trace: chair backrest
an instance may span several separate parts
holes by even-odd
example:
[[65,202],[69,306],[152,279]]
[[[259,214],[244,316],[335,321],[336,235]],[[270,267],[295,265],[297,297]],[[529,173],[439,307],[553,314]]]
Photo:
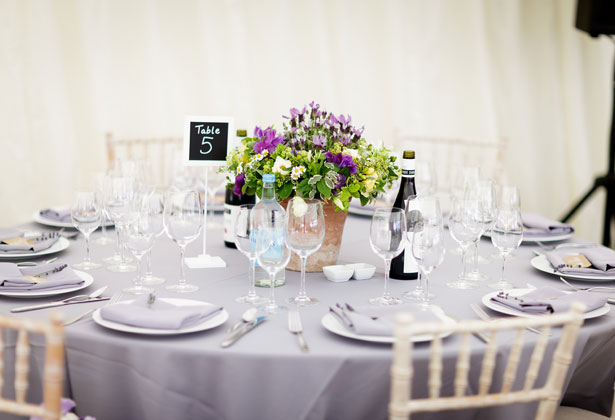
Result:
[[[5,346],[1,339],[4,335],[0,334],[0,379],[0,412],[8,413],[25,416],[34,416],[43,418],[47,420],[61,419],[61,401],[64,370],[64,331],[61,316],[57,313],[52,313],[50,322],[42,322],[25,319],[21,319],[0,315],[0,330],[17,330],[17,343],[15,349],[15,377],[14,381],[15,399],[4,399],[3,389],[5,372],[4,365],[4,350]],[[43,374],[43,405],[27,402],[26,397],[28,386],[28,379],[30,350],[29,333],[42,334],[45,338],[45,364]]]
[[172,178],[176,169],[178,169],[182,143],[182,139],[178,137],[152,138],[139,138],[135,139],[115,138],[111,133],[107,133],[106,137],[106,141],[108,164],[109,169],[115,160],[143,160],[148,161],[151,165],[156,185],[162,188],[167,186]]
[[[394,352],[391,373],[391,398],[389,406],[390,420],[410,419],[410,413],[473,408],[540,401],[536,415],[537,420],[552,419],[558,404],[563,385],[571,360],[578,331],[583,322],[583,305],[575,302],[569,312],[528,318],[514,318],[489,321],[461,321],[454,325],[437,323],[413,323],[412,315],[405,313],[398,314],[395,330]],[[430,343],[430,357],[427,382],[428,396],[423,398],[411,398],[411,391],[414,369],[412,359],[413,344],[410,337],[431,333],[437,337]],[[441,334],[449,332],[461,336],[455,371],[454,390],[450,396],[441,395],[443,364]],[[537,339],[530,358],[521,389],[513,389],[524,345],[524,332],[527,327],[543,328],[542,333]],[[469,384],[471,334],[481,332],[489,338],[484,347],[480,376],[477,384]],[[549,340],[551,327],[564,325],[552,358],[544,386],[537,387],[536,383]],[[511,346],[508,350],[506,367],[497,365],[497,333],[516,332]],[[494,381],[494,372],[503,373],[496,382],[502,381],[501,390],[490,392]],[[467,395],[468,389],[479,389],[475,395]],[[506,352],[502,348],[499,353]]]

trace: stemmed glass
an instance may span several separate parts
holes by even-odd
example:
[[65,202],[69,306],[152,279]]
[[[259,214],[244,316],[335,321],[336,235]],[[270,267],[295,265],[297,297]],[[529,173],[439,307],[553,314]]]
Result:
[[[425,225],[432,226],[443,226],[442,213],[438,198],[434,196],[410,196],[406,203],[406,217],[407,239],[410,246],[412,246],[415,229],[421,228]],[[408,299],[426,301],[433,299],[434,295],[428,292],[427,287],[426,280],[422,274],[423,270],[419,270],[417,282],[414,290],[403,293],[403,297]]]
[[199,193],[193,190],[183,191],[173,189],[168,195],[165,202],[163,220],[164,227],[167,234],[173,241],[177,243],[180,249],[180,277],[177,284],[166,286],[168,290],[182,293],[191,292],[198,290],[198,286],[187,283],[185,278],[184,265],[185,249],[187,244],[195,240],[200,234],[202,227],[202,207]]
[[[451,213],[454,201],[463,197],[466,193],[468,189],[478,184],[480,176],[480,171],[478,167],[474,166],[468,166],[454,165],[451,171],[451,179],[449,199],[449,219]],[[463,255],[463,249],[459,246],[449,251],[453,255]]]
[[255,205],[253,204],[239,205],[234,231],[235,239],[235,244],[238,250],[248,258],[250,266],[249,277],[249,289],[247,295],[236,298],[236,301],[241,303],[258,304],[264,303],[266,300],[265,298],[256,294],[255,287],[255,267],[257,258],[255,246],[257,232],[253,230],[250,222],[252,211]]
[[495,197],[495,187],[493,181],[489,180],[480,180],[477,184],[468,186],[466,192],[479,201],[480,215],[482,222],[482,230],[480,234],[473,243],[472,269],[468,274],[468,279],[475,281],[480,281],[487,280],[487,275],[479,272],[479,263],[481,258],[478,252],[478,244],[482,235],[489,231],[494,223],[496,210]]
[[291,252],[286,245],[285,241],[286,237],[286,222],[284,212],[273,210],[266,208],[254,208],[251,215],[252,230],[256,232],[255,248],[258,262],[270,276],[270,296],[268,302],[262,309],[269,313],[275,313],[288,309],[284,306],[278,305],[275,300],[274,289],[275,291],[275,277],[276,273],[284,269],[290,260]]
[[286,231],[286,244],[288,248],[297,254],[301,261],[301,273],[300,288],[298,296],[294,298],[289,298],[289,302],[301,306],[319,303],[317,299],[308,297],[306,293],[305,277],[307,257],[318,250],[322,244],[325,234],[325,223],[323,209],[321,200],[305,200],[299,197],[295,197],[289,202],[286,213],[287,226]]
[[[142,209],[148,216],[150,227],[154,234],[154,239],[164,233],[163,217],[164,211],[164,198],[162,194],[154,191],[153,193],[143,198]],[[155,285],[163,283],[167,280],[163,278],[154,276],[151,267],[151,248],[147,251],[145,263],[146,267],[145,274],[142,279],[143,285]]]
[[89,241],[91,233],[98,228],[101,222],[101,212],[95,192],[77,192],[76,196],[76,200],[71,210],[71,217],[73,225],[84,235],[86,244],[86,253],[82,262],[74,265],[75,268],[86,270],[92,270],[103,266],[99,263],[95,263],[90,260],[90,250]]
[[[119,272],[131,272],[136,271],[136,266],[128,264],[129,259],[126,256],[123,230],[128,217],[133,209],[134,199],[133,181],[131,178],[119,176],[110,176],[105,195],[105,207],[115,226],[117,237],[117,249],[120,254],[120,260],[117,264],[107,267],[110,271]],[[116,261],[114,256],[107,260],[111,262]]]
[[382,296],[369,299],[369,302],[376,305],[396,305],[401,303],[401,299],[397,298],[391,296],[389,288],[389,275],[391,260],[402,252],[405,244],[406,228],[406,218],[404,210],[396,207],[390,208],[377,208],[372,216],[370,231],[370,244],[375,253],[379,255],[384,261],[385,266],[384,277],[384,291]]
[[138,267],[137,276],[134,282],[134,286],[122,290],[125,292],[137,295],[153,292],[153,288],[143,287],[142,264],[143,256],[149,252],[153,245],[155,233],[155,228],[151,223],[150,215],[142,207],[137,210],[135,217],[124,226],[125,232],[126,245],[138,261]]
[[516,286],[505,278],[505,268],[506,258],[516,249],[520,246],[523,238],[523,225],[521,211],[519,205],[519,195],[516,187],[503,187],[499,196],[498,205],[495,221],[491,231],[491,239],[493,244],[499,251],[502,258],[502,267],[500,279],[497,283],[489,284],[490,287],[498,289],[509,289]]
[[113,239],[107,235],[107,223],[106,223],[109,218],[104,203],[105,186],[108,181],[107,175],[103,172],[97,172],[94,177],[94,188],[96,192],[99,202],[99,206],[101,210],[101,225],[102,235],[93,241],[95,243],[101,245],[109,245],[114,243]]
[[412,239],[412,254],[421,272],[421,276],[423,280],[423,286],[424,290],[420,300],[426,305],[433,297],[429,293],[429,276],[432,271],[444,261],[445,249],[443,242],[443,227],[441,223],[432,223],[427,220],[416,224]]
[[456,289],[469,289],[476,288],[477,284],[468,277],[468,251],[472,243],[479,238],[483,228],[479,199],[463,195],[465,196],[454,198],[451,205],[451,209],[449,217],[449,231],[453,239],[458,243],[462,250],[462,263],[463,269],[456,281],[447,283],[447,286]]

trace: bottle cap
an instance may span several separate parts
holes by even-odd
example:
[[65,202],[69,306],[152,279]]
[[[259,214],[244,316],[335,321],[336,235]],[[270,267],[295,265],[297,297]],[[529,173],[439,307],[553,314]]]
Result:
[[403,153],[403,159],[414,159],[415,157],[415,151],[413,150],[405,150]]
[[261,181],[271,183],[275,182],[275,174],[264,174]]
[[244,130],[240,129],[236,131],[236,136],[241,137],[247,137],[247,130]]

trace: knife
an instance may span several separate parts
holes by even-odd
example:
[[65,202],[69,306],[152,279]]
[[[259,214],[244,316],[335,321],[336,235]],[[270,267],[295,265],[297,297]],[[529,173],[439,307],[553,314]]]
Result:
[[225,348],[228,347],[237,341],[242,336],[256,327],[266,320],[266,316],[259,316],[258,318],[242,328],[226,339],[221,342],[221,347]]
[[88,295],[78,295],[74,296],[58,301],[47,303],[42,304],[19,307],[11,309],[12,313],[29,311],[34,310],[54,307],[68,305],[72,304],[102,301],[110,299],[109,297],[99,297],[106,290],[108,286],[104,286],[96,290]]

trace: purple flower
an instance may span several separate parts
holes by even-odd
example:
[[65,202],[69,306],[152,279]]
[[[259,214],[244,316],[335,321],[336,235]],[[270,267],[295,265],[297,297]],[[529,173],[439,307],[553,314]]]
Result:
[[242,188],[245,183],[245,175],[246,174],[242,173],[238,175],[237,175],[235,179],[235,183],[233,191],[236,196],[241,197],[242,195]]
[[354,162],[351,156],[343,153],[333,154],[331,152],[327,152],[325,156],[326,160],[341,168],[348,167],[350,174],[356,174],[358,171],[357,166]]
[[[284,137],[282,136],[276,136],[276,130],[270,127],[265,130],[264,131],[257,127],[255,130],[255,137],[262,139],[255,143],[253,147],[254,152],[262,154],[263,150],[267,150],[270,154],[274,152],[278,144],[283,143]],[[262,135],[257,135],[257,130]]]
[[344,174],[341,173],[337,173],[337,182],[334,187],[333,192],[335,194],[336,194],[338,190],[339,190],[346,185],[346,180],[347,180]]
[[324,147],[326,144],[326,137],[324,136],[318,135],[314,135],[313,138],[313,143],[315,146]]

